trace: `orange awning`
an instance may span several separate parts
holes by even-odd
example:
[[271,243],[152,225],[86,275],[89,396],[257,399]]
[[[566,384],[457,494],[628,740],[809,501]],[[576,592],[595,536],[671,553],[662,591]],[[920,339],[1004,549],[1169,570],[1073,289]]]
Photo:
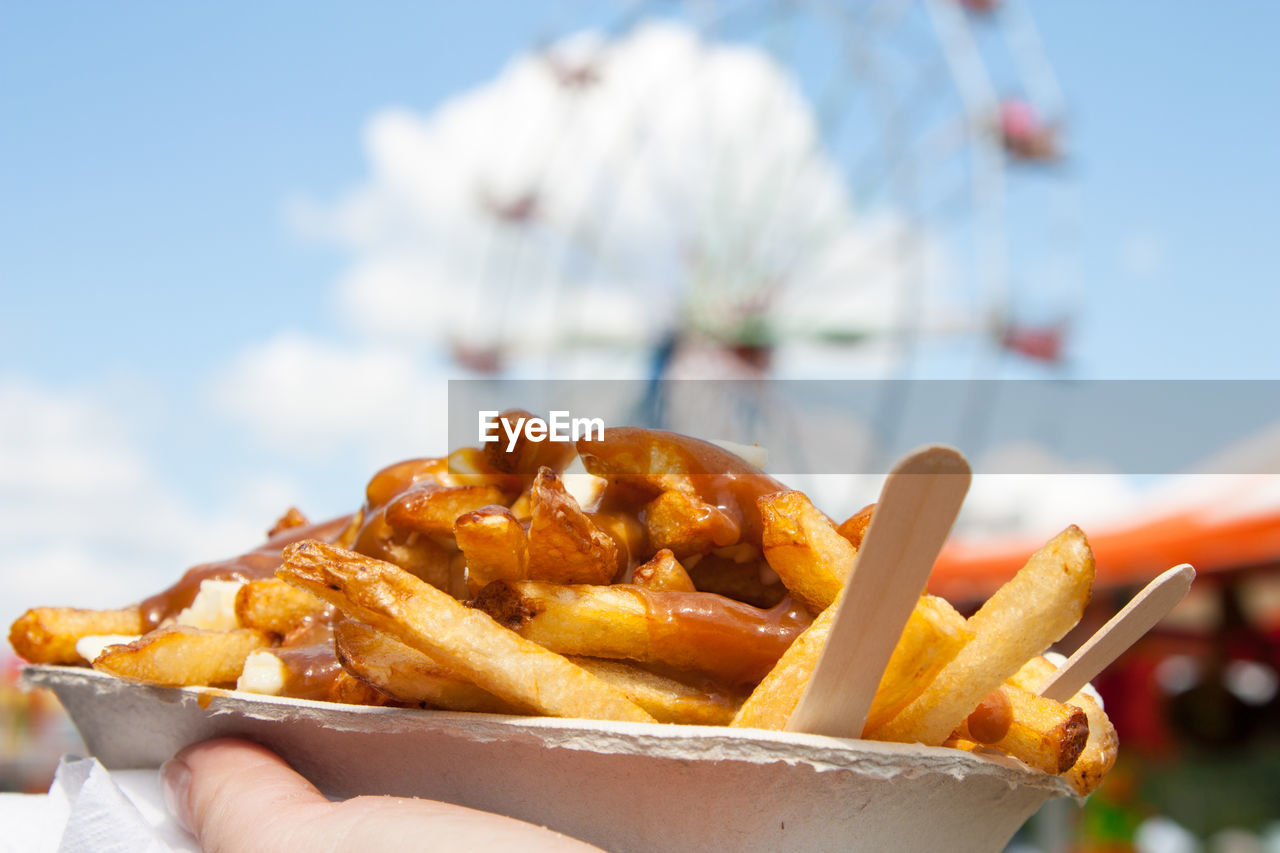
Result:
[[[1204,511],[1185,510],[1119,527],[1087,532],[1097,563],[1096,588],[1142,585],[1166,569],[1181,563],[1191,563],[1200,575],[1280,563],[1280,507],[1264,512],[1232,517]],[[957,601],[984,598],[1009,579],[1044,542],[1024,537],[978,541],[958,539],[949,542],[938,559],[929,585],[932,592]]]

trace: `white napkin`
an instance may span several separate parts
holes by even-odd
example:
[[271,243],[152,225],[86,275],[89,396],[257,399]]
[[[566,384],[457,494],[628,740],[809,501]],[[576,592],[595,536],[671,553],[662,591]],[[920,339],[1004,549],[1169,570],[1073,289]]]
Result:
[[96,759],[65,756],[60,763],[48,795],[0,794],[0,825],[6,830],[0,834],[0,851],[32,851],[36,853],[84,853],[124,851],[144,851],[148,853],[200,853],[197,841],[177,824],[164,805],[162,786],[156,769],[108,772]]

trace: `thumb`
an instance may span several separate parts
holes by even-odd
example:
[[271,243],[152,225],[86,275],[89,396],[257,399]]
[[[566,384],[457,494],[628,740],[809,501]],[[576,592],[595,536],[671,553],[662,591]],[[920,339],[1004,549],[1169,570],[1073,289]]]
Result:
[[181,824],[195,835],[205,850],[239,849],[251,838],[262,838],[275,826],[305,820],[309,811],[318,817],[330,804],[318,790],[273,752],[248,741],[223,738],[188,746],[161,768],[166,804]]
[[584,853],[598,848],[518,820],[432,800],[389,797],[360,797],[333,804],[275,753],[247,741],[221,738],[188,747],[161,768],[167,805],[181,823],[195,835],[204,851],[276,850],[345,851],[402,851],[407,844],[418,850],[523,851],[527,853]]

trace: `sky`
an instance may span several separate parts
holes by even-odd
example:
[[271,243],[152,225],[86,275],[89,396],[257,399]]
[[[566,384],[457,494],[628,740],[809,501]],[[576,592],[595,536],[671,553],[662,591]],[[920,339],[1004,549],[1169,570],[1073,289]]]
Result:
[[[608,20],[605,4],[471,3],[233,3],[202,7],[161,3],[2,3],[0,7],[0,573],[22,604],[52,589],[67,604],[121,603],[149,591],[183,565],[247,545],[291,502],[319,517],[349,510],[375,467],[408,455],[438,452],[444,377],[458,374],[398,305],[404,278],[359,276],[401,259],[425,217],[448,218],[448,207],[423,213],[422,201],[447,197],[448,180],[401,194],[416,164],[448,161],[432,174],[462,181],[476,155],[465,142],[476,119],[440,111],[461,93],[478,93],[470,112],[502,117],[511,104],[529,108],[513,57],[552,38]],[[1011,181],[1010,204],[1033,208],[1042,196],[1063,206],[1075,281],[1048,300],[1050,311],[1069,311],[1073,328],[1064,375],[1073,378],[1276,378],[1280,371],[1273,330],[1280,307],[1274,233],[1280,194],[1280,76],[1271,42],[1280,10],[1261,1],[1224,11],[1209,4],[1073,3],[1029,3],[1067,106],[1069,160],[1053,175]],[[733,186],[763,187],[767,168],[806,146],[809,132],[786,81],[756,67],[762,86],[775,88],[781,116],[732,165]],[[638,172],[685,188],[674,152],[699,152],[703,169],[724,163],[687,125],[656,133]],[[813,178],[813,192],[778,201],[781,211],[818,204],[846,232],[897,228],[892,211],[863,211]],[[782,55],[795,61],[801,96],[822,90],[806,66],[828,36],[815,28]],[[476,143],[519,169],[532,136],[499,127]],[[435,312],[427,303],[422,329],[448,328],[455,292],[445,283]],[[673,61],[665,70],[683,69],[719,104],[715,70]],[[599,154],[586,136],[550,149],[571,160]],[[622,281],[613,316],[644,318]],[[679,196],[692,223],[714,198]],[[656,247],[674,258],[674,244],[617,241],[635,254]],[[831,263],[812,275],[841,274],[839,241],[831,238]],[[822,175],[831,162],[794,160],[796,173]],[[956,362],[945,353],[918,366],[925,376]],[[723,52],[720,67],[742,70],[751,58]],[[1002,375],[1045,375],[1032,366],[1005,363]],[[1035,284],[1014,282],[1014,297],[1035,303]],[[1037,246],[1029,223],[1010,234]],[[462,129],[445,145],[444,116]],[[457,244],[477,238],[460,219]],[[916,235],[946,264],[946,249]],[[509,264],[525,261],[513,244]],[[635,86],[647,78],[638,59]]]

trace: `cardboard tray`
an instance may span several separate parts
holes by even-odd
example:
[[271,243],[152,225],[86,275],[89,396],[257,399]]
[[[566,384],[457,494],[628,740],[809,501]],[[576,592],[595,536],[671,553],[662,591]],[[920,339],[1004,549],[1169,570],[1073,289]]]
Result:
[[204,688],[167,688],[131,683],[83,667],[27,666],[21,675],[26,685],[52,689],[69,712],[92,754],[112,769],[156,767],[186,745],[216,736],[241,735],[273,748],[330,797],[374,794],[427,797],[507,815],[549,827],[613,851],[818,850],[870,851],[945,850],[949,853],[995,853],[1045,800],[1073,793],[1066,783],[1009,760],[954,750],[790,733],[694,726],[623,723],[338,705]]

